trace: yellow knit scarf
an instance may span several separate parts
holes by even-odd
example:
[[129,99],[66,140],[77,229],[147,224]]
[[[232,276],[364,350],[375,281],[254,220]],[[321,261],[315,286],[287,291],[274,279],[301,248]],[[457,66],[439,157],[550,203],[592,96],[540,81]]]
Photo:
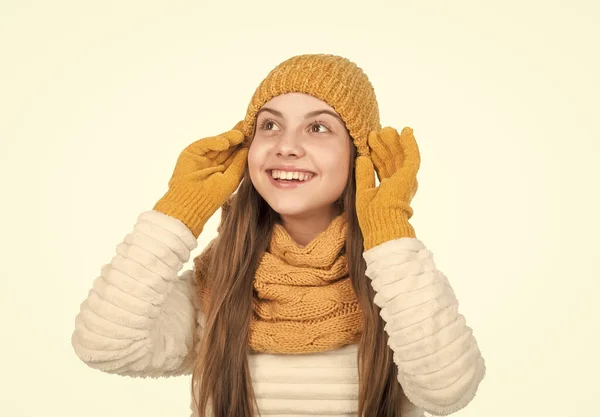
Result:
[[[327,351],[358,342],[362,331],[362,314],[348,272],[347,258],[343,252],[347,226],[345,215],[343,214],[334,219],[326,229],[304,247],[299,246],[280,224],[275,225],[270,243],[260,262],[255,275],[254,285],[255,293],[249,339],[249,348],[256,352],[296,354]],[[200,274],[205,275],[207,262],[197,258],[195,262],[197,282]]]

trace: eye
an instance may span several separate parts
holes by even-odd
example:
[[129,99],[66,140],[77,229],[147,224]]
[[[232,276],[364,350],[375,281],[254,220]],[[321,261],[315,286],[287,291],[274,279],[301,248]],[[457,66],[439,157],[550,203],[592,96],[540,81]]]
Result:
[[277,125],[274,120],[268,119],[263,119],[263,120],[259,122],[259,125],[262,130],[270,131],[274,131],[279,130],[279,129]]
[[311,126],[311,132],[314,133],[326,133],[330,132],[329,128],[327,126],[320,122],[314,122]]

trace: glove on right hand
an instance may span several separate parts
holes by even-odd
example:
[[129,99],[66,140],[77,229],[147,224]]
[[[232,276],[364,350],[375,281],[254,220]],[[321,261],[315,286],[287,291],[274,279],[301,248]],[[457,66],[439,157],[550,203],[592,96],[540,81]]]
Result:
[[248,149],[244,143],[244,136],[242,132],[236,129],[239,124],[234,129],[216,136],[200,139],[186,147],[179,156],[166,193],[155,205],[153,209],[176,218],[185,224],[197,238],[208,220],[227,200],[237,188],[243,175],[247,161]]

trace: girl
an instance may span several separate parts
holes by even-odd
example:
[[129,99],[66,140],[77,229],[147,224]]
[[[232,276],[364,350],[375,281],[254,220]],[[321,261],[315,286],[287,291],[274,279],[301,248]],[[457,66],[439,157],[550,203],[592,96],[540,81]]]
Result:
[[[374,89],[362,70],[345,58],[329,55],[304,55],[287,59],[267,75],[252,97],[245,118],[230,131],[194,142],[180,154],[166,193],[151,210],[140,214],[132,231],[116,249],[115,258],[103,267],[78,315],[71,343],[80,359],[93,368],[115,374],[146,377],[192,375],[192,416],[332,416],[411,417],[450,414],[465,407],[473,398],[485,373],[485,363],[471,330],[458,310],[458,302],[445,275],[436,269],[432,255],[416,237],[409,220],[413,214],[410,204],[416,190],[420,155],[411,129],[381,128]],[[194,269],[183,271],[205,223],[219,208],[223,208],[218,235],[194,261]]]

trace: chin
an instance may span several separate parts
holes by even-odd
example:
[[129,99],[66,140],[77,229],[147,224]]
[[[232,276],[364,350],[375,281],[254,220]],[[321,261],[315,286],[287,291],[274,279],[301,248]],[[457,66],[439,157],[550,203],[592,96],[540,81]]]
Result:
[[267,201],[270,207],[281,216],[295,217],[300,216],[308,213],[315,209],[301,204],[297,204],[297,202],[289,201],[285,202],[277,202]]
[[271,208],[282,217],[303,219],[307,219],[316,216],[329,216],[333,202],[330,203],[326,202],[323,204],[300,204],[292,199],[285,201],[281,201],[275,202],[266,200]]

